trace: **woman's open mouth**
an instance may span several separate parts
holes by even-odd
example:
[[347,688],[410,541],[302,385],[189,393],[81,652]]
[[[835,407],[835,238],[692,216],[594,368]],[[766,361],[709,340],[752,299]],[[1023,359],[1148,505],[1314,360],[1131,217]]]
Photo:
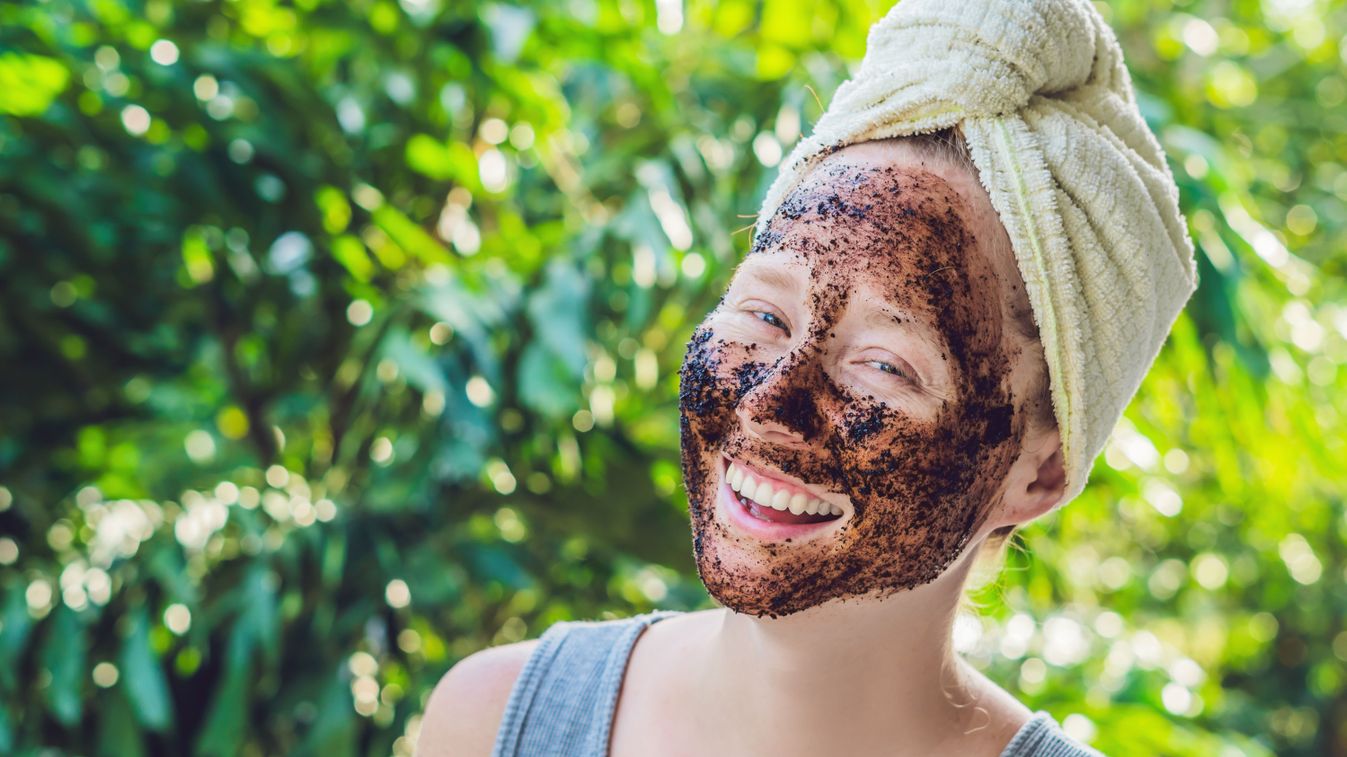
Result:
[[815,496],[793,484],[765,474],[736,461],[723,458],[724,483],[721,492],[733,521],[762,538],[790,538],[815,529],[804,527],[828,523],[839,520],[843,513],[842,509]]

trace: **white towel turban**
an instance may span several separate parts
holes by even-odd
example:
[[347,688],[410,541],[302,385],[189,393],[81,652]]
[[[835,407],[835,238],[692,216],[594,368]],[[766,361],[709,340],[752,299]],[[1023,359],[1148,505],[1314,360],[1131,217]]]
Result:
[[1141,117],[1117,39],[1089,0],[901,0],[869,33],[865,56],[855,77],[840,86],[812,135],[795,146],[768,192],[759,215],[758,232],[812,164],[848,144],[960,126],[981,181],[1007,231],[1038,326],[1049,373],[1053,408],[1060,429],[1067,479],[1062,506],[1083,491],[1091,467],[1197,283],[1192,244],[1178,204],[1178,192],[1161,147]]

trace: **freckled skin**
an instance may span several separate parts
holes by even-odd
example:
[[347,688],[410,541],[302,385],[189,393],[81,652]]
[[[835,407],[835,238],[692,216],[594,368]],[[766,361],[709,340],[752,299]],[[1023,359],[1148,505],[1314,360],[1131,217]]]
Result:
[[[1015,350],[1003,337],[1000,281],[972,231],[966,203],[944,179],[919,167],[833,164],[828,160],[786,197],[750,253],[800,262],[810,271],[805,306],[809,320],[776,345],[748,343],[716,334],[716,314],[731,305],[723,300],[693,334],[680,375],[680,423],[684,479],[689,496],[694,550],[700,577],[713,597],[732,610],[757,616],[784,617],[835,599],[886,596],[933,581],[957,559],[994,504],[993,500],[1021,445],[1026,419],[1013,412],[1010,376]],[[953,392],[933,416],[839,383],[825,367],[837,324],[850,297],[864,283],[935,328]],[[727,529],[715,514],[722,453],[849,497],[855,511],[831,538],[771,545]],[[782,445],[749,433],[735,412],[741,406],[756,421],[794,431],[804,445]]]

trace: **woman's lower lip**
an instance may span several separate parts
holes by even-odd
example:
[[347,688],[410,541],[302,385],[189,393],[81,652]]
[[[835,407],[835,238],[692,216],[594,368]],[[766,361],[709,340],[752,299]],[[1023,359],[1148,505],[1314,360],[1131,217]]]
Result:
[[749,512],[742,503],[727,481],[722,479],[717,498],[729,521],[740,530],[760,539],[768,541],[780,541],[788,539],[795,539],[824,530],[835,525],[841,518],[833,518],[822,522],[796,524],[776,522],[760,519]]

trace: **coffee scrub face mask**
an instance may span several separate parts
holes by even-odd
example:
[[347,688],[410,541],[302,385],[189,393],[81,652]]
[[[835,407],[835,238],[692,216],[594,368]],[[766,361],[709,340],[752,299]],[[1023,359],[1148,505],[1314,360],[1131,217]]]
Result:
[[[784,201],[737,271],[724,297],[693,334],[680,375],[682,460],[698,574],[712,596],[729,609],[757,616],[784,617],[832,600],[886,596],[933,581],[955,561],[984,521],[1020,448],[1026,421],[1013,407],[1010,377],[1016,350],[1003,336],[1001,283],[974,229],[969,205],[943,177],[913,163],[848,161],[845,150],[822,162]],[[730,480],[744,481],[744,471],[762,480],[786,482],[788,493],[823,499],[822,515],[785,515],[738,493]]]

